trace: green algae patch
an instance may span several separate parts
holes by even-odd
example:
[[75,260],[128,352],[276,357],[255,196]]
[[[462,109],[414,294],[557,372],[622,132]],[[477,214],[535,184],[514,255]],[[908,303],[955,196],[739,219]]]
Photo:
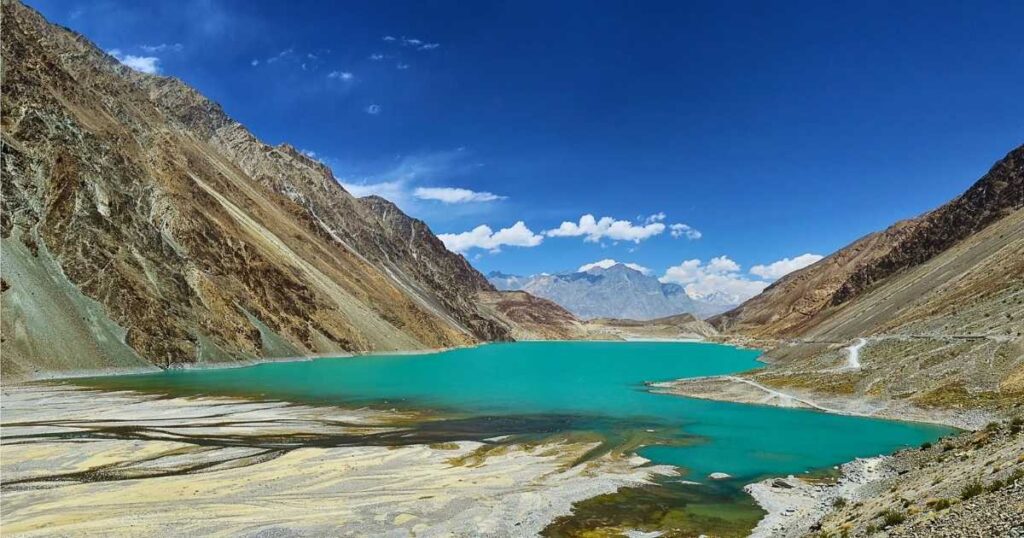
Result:
[[579,538],[621,536],[626,530],[637,530],[648,532],[661,531],[663,536],[695,536],[703,534],[725,537],[746,537],[765,513],[752,500],[737,489],[681,483],[677,480],[663,480],[653,485],[620,489],[614,493],[591,498],[576,504],[572,514],[558,518],[543,531],[542,535],[551,538]]

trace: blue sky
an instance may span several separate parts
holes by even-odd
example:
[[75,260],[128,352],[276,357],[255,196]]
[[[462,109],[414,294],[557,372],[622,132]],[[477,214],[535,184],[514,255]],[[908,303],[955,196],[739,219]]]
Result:
[[807,253],[827,254],[861,236],[934,207],[961,192],[1009,150],[1024,141],[1024,3],[1020,2],[621,2],[287,2],[191,0],[172,2],[28,1],[52,21],[74,28],[136,68],[178,77],[214,99],[265,142],[288,142],[324,160],[355,193],[383,193],[462,249],[477,268],[525,274],[570,269],[605,258],[640,264],[656,275],[693,286],[695,293],[753,291],[796,263],[768,264]]

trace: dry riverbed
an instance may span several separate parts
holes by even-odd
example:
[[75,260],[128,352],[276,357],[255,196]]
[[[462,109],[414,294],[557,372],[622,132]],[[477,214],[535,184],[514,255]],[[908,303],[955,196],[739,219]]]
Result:
[[574,466],[596,444],[570,440],[535,444],[501,444],[485,441],[431,441],[426,437],[442,435],[412,428],[425,419],[407,414],[219,398],[163,398],[129,392],[95,392],[56,386],[3,387],[0,468],[2,475],[2,532],[4,536],[96,535],[116,529],[120,535],[149,536],[186,535],[278,536],[351,534],[401,536],[484,535],[535,535],[556,518],[569,513],[577,501],[649,482],[656,474],[674,474],[670,467],[646,466],[643,458],[605,455]]

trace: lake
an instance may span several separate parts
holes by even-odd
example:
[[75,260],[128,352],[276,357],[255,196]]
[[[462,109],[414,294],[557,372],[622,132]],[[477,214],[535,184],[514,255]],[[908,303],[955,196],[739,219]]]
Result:
[[[327,405],[364,406],[421,410],[451,421],[450,428],[434,428],[420,440],[431,441],[453,438],[486,439],[501,435],[542,437],[576,432],[602,436],[609,446],[628,447],[654,462],[679,466],[686,480],[702,482],[719,496],[725,491],[738,500],[742,484],[770,475],[788,475],[827,468],[858,457],[874,456],[933,440],[952,431],[947,427],[826,414],[815,411],[706,401],[648,392],[644,382],[733,373],[758,367],[758,351],[705,343],[641,342],[522,342],[502,343],[419,355],[382,355],[263,364],[244,368],[175,370],[152,374],[94,378],[74,382],[98,388],[152,391],[178,395],[223,395]],[[707,476],[716,471],[735,477],[723,483],[709,483]]]

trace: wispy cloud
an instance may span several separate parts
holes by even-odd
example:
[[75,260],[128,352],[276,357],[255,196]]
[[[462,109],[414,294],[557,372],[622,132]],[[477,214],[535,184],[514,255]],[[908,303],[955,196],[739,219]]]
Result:
[[385,55],[380,53],[374,53],[369,56],[370,61],[380,61],[385,59]]
[[424,200],[430,200],[439,201],[448,204],[458,204],[495,201],[505,199],[505,197],[488,192],[479,192],[464,188],[442,187],[420,187],[413,190],[413,195],[417,198]]
[[160,74],[160,58],[151,56],[137,56],[129,54],[123,54],[120,49],[112,49],[107,52],[124,65],[134,70],[149,74]]
[[271,64],[290,59],[294,58],[295,55],[294,48],[288,48],[282,50],[276,54],[266,59],[266,63]]
[[353,73],[345,71],[332,71],[327,74],[327,78],[341,80],[346,81],[350,81],[355,78]]
[[694,240],[702,238],[702,233],[699,231],[686,224],[680,223],[676,223],[669,226],[670,234],[673,238],[686,237],[687,239]]
[[376,115],[380,113],[382,109],[381,105],[376,104],[372,104],[365,107],[365,112],[372,115]]
[[396,41],[396,37],[390,35],[386,35],[382,37],[382,39],[383,41],[390,42]]
[[174,43],[172,44],[163,43],[156,45],[140,45],[139,48],[148,53],[177,52],[183,51],[184,46],[180,43]]
[[396,63],[396,68],[400,70],[405,70],[409,68],[411,66],[408,64],[402,63],[398,63],[397,65]]
[[483,249],[493,253],[499,252],[502,246],[533,247],[540,245],[543,240],[543,236],[535,233],[528,228],[523,221],[517,221],[513,226],[501,229],[496,232],[486,225],[481,225],[469,231],[455,234],[439,234],[438,237],[448,249],[454,252],[463,253],[475,248]]

